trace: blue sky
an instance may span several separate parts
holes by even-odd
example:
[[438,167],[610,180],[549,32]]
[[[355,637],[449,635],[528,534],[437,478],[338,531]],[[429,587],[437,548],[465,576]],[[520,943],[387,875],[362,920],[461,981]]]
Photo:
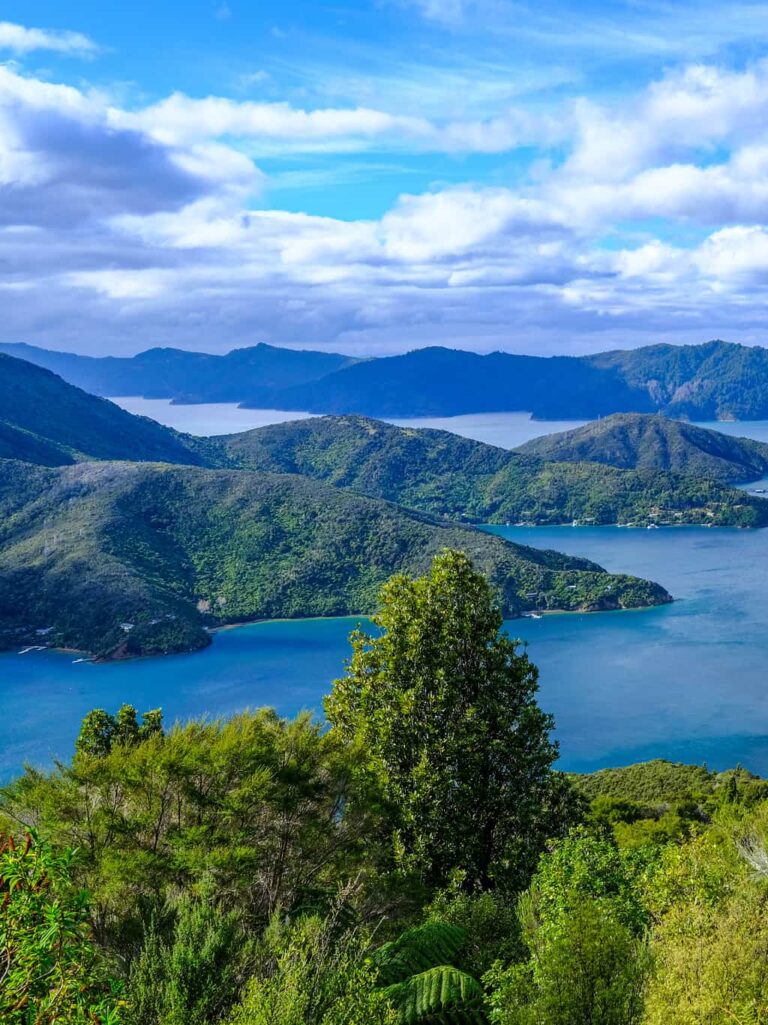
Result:
[[0,285],[6,299],[0,338],[86,352],[132,352],[157,344],[216,351],[259,341],[377,354],[431,344],[531,352],[581,352],[660,341],[695,342],[718,336],[752,344],[766,342],[765,292],[768,264],[768,5],[669,2],[517,3],[512,0],[382,0],[335,4],[222,0],[115,5],[28,1],[3,4],[0,31]]

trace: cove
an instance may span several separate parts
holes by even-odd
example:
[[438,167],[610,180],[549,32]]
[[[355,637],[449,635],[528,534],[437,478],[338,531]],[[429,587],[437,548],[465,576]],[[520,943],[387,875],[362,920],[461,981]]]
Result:
[[[487,528],[518,542],[588,556],[611,570],[637,573],[665,584],[677,600],[673,605],[647,611],[549,616],[508,622],[508,632],[527,641],[529,653],[541,670],[540,703],[556,717],[562,768],[581,772],[657,756],[724,768],[738,763],[768,775],[768,532],[697,528],[634,530],[615,528]],[[143,709],[162,706],[167,722],[205,713],[215,716],[268,704],[289,715],[305,707],[321,713],[323,697],[349,653],[347,637],[360,618],[265,622],[217,633],[212,646],[202,653],[105,665],[74,664],[74,656],[52,652],[0,655],[0,777],[9,778],[27,761],[48,766],[54,757],[69,758],[81,717],[94,706],[115,710],[124,701]]]

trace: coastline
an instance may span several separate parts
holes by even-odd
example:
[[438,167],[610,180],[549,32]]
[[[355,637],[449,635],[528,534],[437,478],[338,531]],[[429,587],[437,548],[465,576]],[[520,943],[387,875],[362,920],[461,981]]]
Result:
[[[195,655],[206,650],[210,644],[203,647],[184,649],[176,651],[146,653],[125,656],[115,652],[112,656],[98,657],[84,649],[42,645],[36,651],[18,652],[12,648],[0,649],[0,656],[30,654],[45,652],[77,656],[84,664],[107,665],[152,660],[161,660],[168,657]],[[679,600],[670,595],[669,600],[648,605],[614,608],[546,609],[527,609],[515,615],[504,615],[504,623],[514,623],[521,620],[556,616],[603,615],[634,612],[640,613],[670,605]],[[309,616],[260,618],[204,627],[213,640],[217,634],[265,624],[281,623],[326,622],[348,620],[358,622],[372,619],[372,613],[355,613],[338,616]]]

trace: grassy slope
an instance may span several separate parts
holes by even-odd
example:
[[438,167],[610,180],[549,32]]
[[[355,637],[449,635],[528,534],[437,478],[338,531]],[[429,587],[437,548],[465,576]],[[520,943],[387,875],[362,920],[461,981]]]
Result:
[[64,465],[85,459],[123,459],[164,461],[180,463],[201,463],[204,459],[189,447],[182,436],[146,418],[133,416],[107,400],[95,397],[67,383],[49,371],[20,360],[0,354],[0,456],[17,458],[46,465]]
[[746,438],[733,437],[688,423],[666,419],[658,415],[616,414],[573,430],[534,439],[519,447],[518,453],[536,458],[567,462],[590,461],[622,468],[643,468],[664,470],[727,481],[754,480],[768,472],[768,445]]
[[[661,587],[629,577],[609,575],[591,562],[513,545],[473,529],[441,524],[378,500],[360,497],[324,484],[294,476],[127,463],[88,463],[50,470],[12,461],[0,461],[0,644],[6,647],[38,641],[38,630],[48,630],[44,642],[97,652],[131,654],[191,649],[208,643],[204,625],[260,618],[349,614],[372,611],[378,586],[395,570],[424,571],[434,553],[447,546],[465,549],[498,588],[505,613],[513,615],[532,607],[607,609],[655,604],[669,599]],[[124,632],[120,623],[133,623],[135,628]]]
[[627,471],[590,463],[548,463],[440,431],[396,427],[359,416],[317,418],[265,427],[219,440],[222,456],[245,468],[301,474],[449,519],[497,523],[525,521],[543,525],[577,520],[599,523],[658,522],[759,526],[768,524],[768,503],[710,480],[697,480],[654,470]]

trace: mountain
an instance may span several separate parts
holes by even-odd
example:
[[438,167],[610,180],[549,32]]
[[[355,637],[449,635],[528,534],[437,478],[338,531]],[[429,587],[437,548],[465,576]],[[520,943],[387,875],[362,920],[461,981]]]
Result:
[[330,413],[357,413],[380,417],[411,416],[451,416],[470,412],[527,410],[543,418],[581,417],[613,412],[619,409],[652,408],[646,396],[625,386],[618,371],[593,367],[585,360],[572,357],[543,358],[497,352],[481,355],[440,347],[427,347],[401,355],[371,360],[345,367],[318,380],[283,390],[274,400],[281,408]]
[[658,415],[616,414],[572,430],[534,439],[516,449],[523,455],[549,460],[573,462],[588,461],[623,468],[651,468],[728,481],[747,481],[756,479],[768,473],[768,445],[748,438],[734,437],[688,423],[668,419]]
[[756,419],[768,417],[768,350],[716,341],[696,346],[662,345],[581,357],[535,357],[496,352],[483,356],[448,349],[430,348],[346,367],[315,381],[287,389],[274,399],[278,407],[320,412],[354,412],[377,416],[445,416],[484,411],[529,411],[537,418],[593,418],[617,412],[661,412],[701,419]]
[[[756,346],[751,347],[719,341],[712,341],[701,345],[661,345],[603,353],[587,358],[591,366],[607,373],[617,373],[628,388],[645,396],[655,409],[669,414],[703,420],[768,419],[768,349]],[[646,411],[641,405],[616,407],[615,412]]]
[[151,349],[131,358],[78,356],[21,345],[0,345],[0,351],[52,369],[70,382],[99,395],[138,395],[184,402],[235,402],[252,407],[267,407],[325,413],[356,413],[379,417],[445,416],[476,412],[529,411],[537,418],[594,418],[618,412],[659,412],[696,419],[768,419],[768,349],[714,341],[699,345],[659,345],[581,357],[539,357],[498,352],[483,355],[435,346],[385,358],[359,360],[340,354],[288,349],[262,344],[217,356],[167,348]]
[[701,480],[652,469],[624,470],[592,463],[547,462],[441,431],[400,427],[359,416],[328,416],[263,427],[244,433],[210,440],[220,451],[222,459],[249,470],[295,473],[451,520],[492,523],[521,522],[552,524],[575,521],[598,523],[702,523],[722,525],[768,526],[768,502],[711,480]]
[[53,373],[24,361],[0,354],[0,457],[18,459],[49,466],[70,464],[85,459],[119,459],[201,464],[206,459],[196,448],[188,446],[183,437],[149,419],[131,415],[111,402],[91,395],[67,383]]
[[94,394],[104,396],[142,396],[148,398],[167,398],[182,402],[249,402],[253,405],[270,405],[273,394],[283,389],[303,384],[356,362],[354,358],[332,353],[281,348],[263,344],[234,350],[221,356],[169,348],[153,348],[132,357],[92,357],[52,351],[22,344],[0,344],[0,352],[19,358],[51,370],[69,382]]
[[633,577],[611,575],[589,561],[516,545],[471,528],[445,524],[389,504],[298,476],[137,463],[91,462],[53,469],[0,459],[0,647],[41,644],[69,647],[108,657],[191,650],[209,643],[205,627],[262,618],[353,614],[373,611],[378,586],[395,571],[422,572],[437,551],[449,546],[465,550],[497,586],[505,615],[516,615],[531,608],[608,609],[652,605],[671,600],[662,587]]

